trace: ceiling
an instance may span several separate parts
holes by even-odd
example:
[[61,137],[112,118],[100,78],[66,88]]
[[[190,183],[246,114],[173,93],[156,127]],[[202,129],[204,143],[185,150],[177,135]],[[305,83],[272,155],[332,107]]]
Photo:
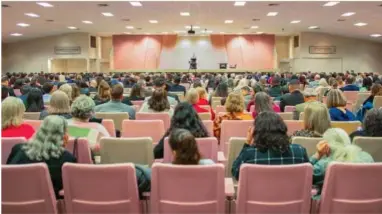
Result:
[[[13,42],[34,38],[73,32],[87,32],[92,34],[106,36],[128,32],[135,34],[160,34],[164,32],[185,31],[185,26],[191,24],[200,26],[200,29],[196,29],[197,34],[206,29],[215,33],[244,33],[242,34],[261,32],[279,35],[291,35],[306,31],[321,32],[382,42],[382,37],[376,38],[369,37],[373,34],[382,34],[382,1],[366,2],[342,2],[332,7],[323,7],[324,2],[269,2],[253,2],[247,1],[244,7],[235,7],[233,1],[217,2],[197,2],[185,1],[149,2],[141,1],[143,7],[134,7],[128,2],[61,2],[49,1],[55,7],[45,8],[33,2],[12,2],[2,1],[2,5],[7,4],[10,7],[2,7],[2,42]],[[32,18],[24,15],[24,13],[33,13],[38,14],[40,18]],[[345,12],[355,12],[355,15],[349,17],[340,17]],[[104,17],[101,12],[112,12],[114,17]],[[278,12],[278,16],[272,17],[266,16],[268,12]],[[18,27],[16,23],[28,23],[30,27]],[[362,27],[353,26],[358,22],[369,23]],[[180,12],[190,12],[190,16],[186,17],[180,16]],[[309,30],[308,26],[320,26],[319,30]],[[108,7],[98,7],[99,3],[107,3]],[[13,33],[19,33],[24,35],[17,37],[9,35]],[[233,24],[225,24],[224,20],[233,20]],[[297,24],[291,24],[291,20],[302,20]],[[67,26],[75,26],[79,30],[70,30]],[[92,21],[94,24],[83,24],[84,20]],[[157,24],[149,23],[149,20],[158,20]],[[125,28],[129,25],[135,28],[131,30]],[[250,26],[258,26],[258,29],[251,29]],[[272,4],[280,4],[276,6],[268,6]],[[339,22],[339,18],[346,20]],[[45,20],[54,20],[49,23]],[[253,19],[261,19],[254,22]]]

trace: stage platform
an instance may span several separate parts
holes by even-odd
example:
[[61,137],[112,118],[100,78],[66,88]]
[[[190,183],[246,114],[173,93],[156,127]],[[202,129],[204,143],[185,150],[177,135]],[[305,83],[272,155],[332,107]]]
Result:
[[[277,72],[280,70],[278,69],[260,69],[262,70],[256,69],[197,69],[196,72],[199,73],[223,73],[227,72],[232,73],[244,73],[267,72]],[[181,69],[131,69],[127,70],[111,70],[112,73],[150,73],[154,72],[163,73],[182,73],[195,72],[195,70]]]

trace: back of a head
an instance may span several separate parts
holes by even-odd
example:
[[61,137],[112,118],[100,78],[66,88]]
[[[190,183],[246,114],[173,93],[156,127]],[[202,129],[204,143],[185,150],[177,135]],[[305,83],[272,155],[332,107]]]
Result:
[[300,88],[300,81],[295,79],[294,79],[290,81],[288,87],[290,92],[292,92],[294,90],[299,90]]
[[115,84],[112,88],[111,95],[112,99],[117,101],[123,99],[124,88],[123,88],[121,84]]
[[181,80],[180,75],[179,77],[178,75],[174,77],[174,83],[176,84],[180,84]]
[[197,90],[193,88],[192,88],[187,92],[186,97],[187,102],[189,102],[191,104],[196,104],[199,100],[199,94]]
[[375,137],[382,137],[382,108],[376,109],[375,107],[367,112],[363,122],[363,130],[365,131],[366,135],[366,136]]
[[315,90],[316,89],[310,88],[306,88],[303,92],[304,97],[307,98],[313,97],[317,97],[318,94],[317,93]]
[[171,133],[169,139],[169,144],[174,154],[174,157],[173,164],[186,165],[197,165],[199,162],[201,158],[195,138],[190,131],[189,131],[185,129],[174,129]]
[[227,98],[226,100],[225,107],[227,112],[232,113],[236,113],[243,112],[245,107],[244,104],[244,98],[241,93],[230,93]]
[[152,95],[149,99],[148,102],[149,108],[159,112],[170,109],[170,105],[168,100],[167,97],[167,92],[163,89],[159,88],[155,90]]
[[7,97],[7,98],[3,100],[1,104],[2,108],[2,112],[1,116],[2,122],[2,129],[6,128],[10,126],[20,126],[23,120],[23,116],[25,111],[25,107],[21,99],[14,97]]
[[264,92],[257,92],[255,96],[255,110],[257,114],[260,114],[262,112],[269,111],[273,111],[270,100],[271,100],[268,94]]
[[311,104],[308,103],[304,110],[304,128],[308,130],[312,131],[320,135],[322,135],[325,131],[331,127],[331,121],[329,113],[327,108],[323,103],[319,103]]
[[48,94],[52,92],[54,86],[53,84],[49,82],[45,82],[42,88],[45,94]]
[[27,112],[39,112],[44,108],[44,104],[41,90],[37,88],[33,88],[29,91],[27,99]]
[[131,88],[130,97],[144,97],[143,89],[141,85],[140,84],[136,84]]
[[195,88],[198,93],[199,97],[199,99],[207,99],[207,92],[205,88],[201,87],[196,87],[198,88]]
[[52,95],[49,105],[48,112],[51,114],[59,114],[70,113],[70,100],[68,96],[65,92],[61,91],[55,91]]
[[165,86],[165,81],[163,77],[157,77],[156,79],[155,77],[153,84],[154,82],[154,87],[159,88],[161,88]]
[[73,117],[83,120],[87,120],[87,119],[91,118],[94,112],[95,103],[94,102],[91,98],[85,95],[81,95],[75,99],[71,106],[71,112]]
[[9,88],[6,86],[2,85],[1,92],[1,98],[2,100],[6,99],[9,95]]
[[319,74],[316,74],[314,78],[316,81],[320,80],[320,78],[321,78]]
[[215,96],[222,97],[227,97],[228,95],[228,87],[227,83],[223,82],[219,84],[216,89]]
[[110,85],[104,80],[102,80],[99,85],[98,90],[98,96],[102,99],[110,99],[111,94],[110,93]]
[[355,82],[355,78],[351,75],[349,75],[346,79],[346,84],[353,84]]
[[[375,84],[372,85],[371,90],[371,94],[374,96],[380,96],[382,95],[378,95],[382,92],[382,85],[380,84],[375,83]],[[367,77],[366,79],[368,79]]]
[[67,95],[70,101],[71,99],[72,101],[72,86],[66,83],[62,85],[61,86],[59,89],[59,91],[61,91],[67,94]]
[[345,107],[347,103],[347,100],[342,91],[338,89],[333,89],[329,91],[327,95],[327,106],[328,108],[337,107]]

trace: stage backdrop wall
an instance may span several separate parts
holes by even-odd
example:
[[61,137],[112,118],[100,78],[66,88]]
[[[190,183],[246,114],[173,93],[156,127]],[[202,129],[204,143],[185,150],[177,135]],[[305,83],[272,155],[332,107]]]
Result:
[[218,63],[227,63],[230,65],[237,65],[237,69],[272,69],[274,60],[275,39],[275,35],[222,35],[200,36],[153,35],[115,35],[113,38],[114,64],[114,69],[188,69],[188,62],[194,53],[197,56],[199,69],[219,69]]

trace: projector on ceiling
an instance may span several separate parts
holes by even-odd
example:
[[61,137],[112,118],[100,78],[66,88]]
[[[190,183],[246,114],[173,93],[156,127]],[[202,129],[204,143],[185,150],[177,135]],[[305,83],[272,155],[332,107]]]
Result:
[[191,24],[190,30],[189,30],[186,32],[190,35],[194,35],[195,33],[194,29],[193,31],[193,27]]

